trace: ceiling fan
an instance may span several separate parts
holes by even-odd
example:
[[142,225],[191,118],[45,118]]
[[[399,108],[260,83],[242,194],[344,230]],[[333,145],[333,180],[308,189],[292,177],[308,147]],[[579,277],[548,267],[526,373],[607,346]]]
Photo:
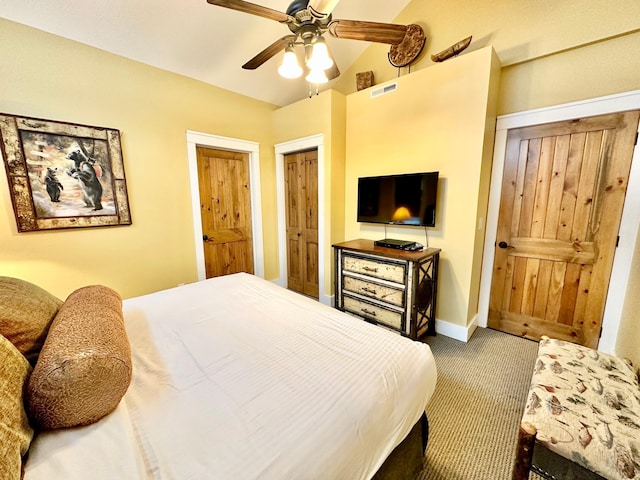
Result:
[[206,0],[210,4],[215,5],[267,18],[287,25],[291,33],[277,40],[244,64],[241,68],[251,70],[256,69],[281,51],[285,50],[283,65],[278,69],[281,75],[290,78],[294,78],[302,74],[302,69],[297,63],[294,46],[303,46],[305,50],[305,66],[308,71],[307,80],[311,83],[323,83],[339,76],[340,72],[327,48],[322,35],[326,32],[336,38],[360,40],[391,45],[389,55],[390,62],[397,67],[408,65],[420,54],[425,42],[424,32],[419,25],[404,25],[354,20],[333,19],[331,14],[339,0],[293,0],[285,12],[279,11],[242,0]]

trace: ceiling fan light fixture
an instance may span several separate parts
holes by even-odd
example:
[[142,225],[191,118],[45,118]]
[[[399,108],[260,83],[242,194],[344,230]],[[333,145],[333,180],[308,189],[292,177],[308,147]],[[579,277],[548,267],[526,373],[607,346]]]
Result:
[[278,73],[283,77],[292,79],[300,77],[302,75],[303,71],[298,62],[297,57],[292,47],[286,47],[282,63],[278,69]]
[[316,84],[323,84],[328,82],[328,79],[324,70],[324,69],[315,68],[311,68],[310,72],[305,78],[309,83]]
[[323,38],[319,37],[313,44],[311,56],[307,62],[307,65],[312,69],[320,69],[324,70],[328,69],[333,66],[333,61],[329,55],[328,48]]

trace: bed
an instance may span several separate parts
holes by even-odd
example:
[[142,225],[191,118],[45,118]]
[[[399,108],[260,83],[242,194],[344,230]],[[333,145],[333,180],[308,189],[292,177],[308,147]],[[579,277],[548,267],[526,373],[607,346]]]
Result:
[[114,412],[87,426],[39,432],[32,441],[24,468],[24,480],[125,479],[368,479],[384,470],[386,458],[399,451],[401,442],[419,427],[424,435],[426,406],[433,393],[437,377],[436,366],[429,346],[367,323],[257,277],[243,273],[211,279],[123,301],[124,324],[131,350],[132,375],[130,384]]

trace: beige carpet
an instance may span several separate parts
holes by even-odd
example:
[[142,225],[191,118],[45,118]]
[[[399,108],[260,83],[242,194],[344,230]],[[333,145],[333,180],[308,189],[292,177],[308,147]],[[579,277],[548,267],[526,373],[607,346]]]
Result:
[[[477,328],[468,344],[443,336],[429,337],[425,340],[432,348],[438,369],[438,378],[435,392],[427,408],[430,430],[429,440],[425,457],[425,467],[416,480],[507,480],[511,478],[518,428],[525,404],[538,346],[536,342],[489,329]],[[530,474],[530,480],[541,479],[536,474]]]

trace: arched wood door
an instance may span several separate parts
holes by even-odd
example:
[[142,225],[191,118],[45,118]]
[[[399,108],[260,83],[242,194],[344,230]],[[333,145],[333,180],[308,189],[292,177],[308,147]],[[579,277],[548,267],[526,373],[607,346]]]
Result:
[[488,321],[490,327],[536,340],[543,334],[593,347],[597,347],[616,245],[638,124],[639,111],[633,111],[514,129],[508,132]]

